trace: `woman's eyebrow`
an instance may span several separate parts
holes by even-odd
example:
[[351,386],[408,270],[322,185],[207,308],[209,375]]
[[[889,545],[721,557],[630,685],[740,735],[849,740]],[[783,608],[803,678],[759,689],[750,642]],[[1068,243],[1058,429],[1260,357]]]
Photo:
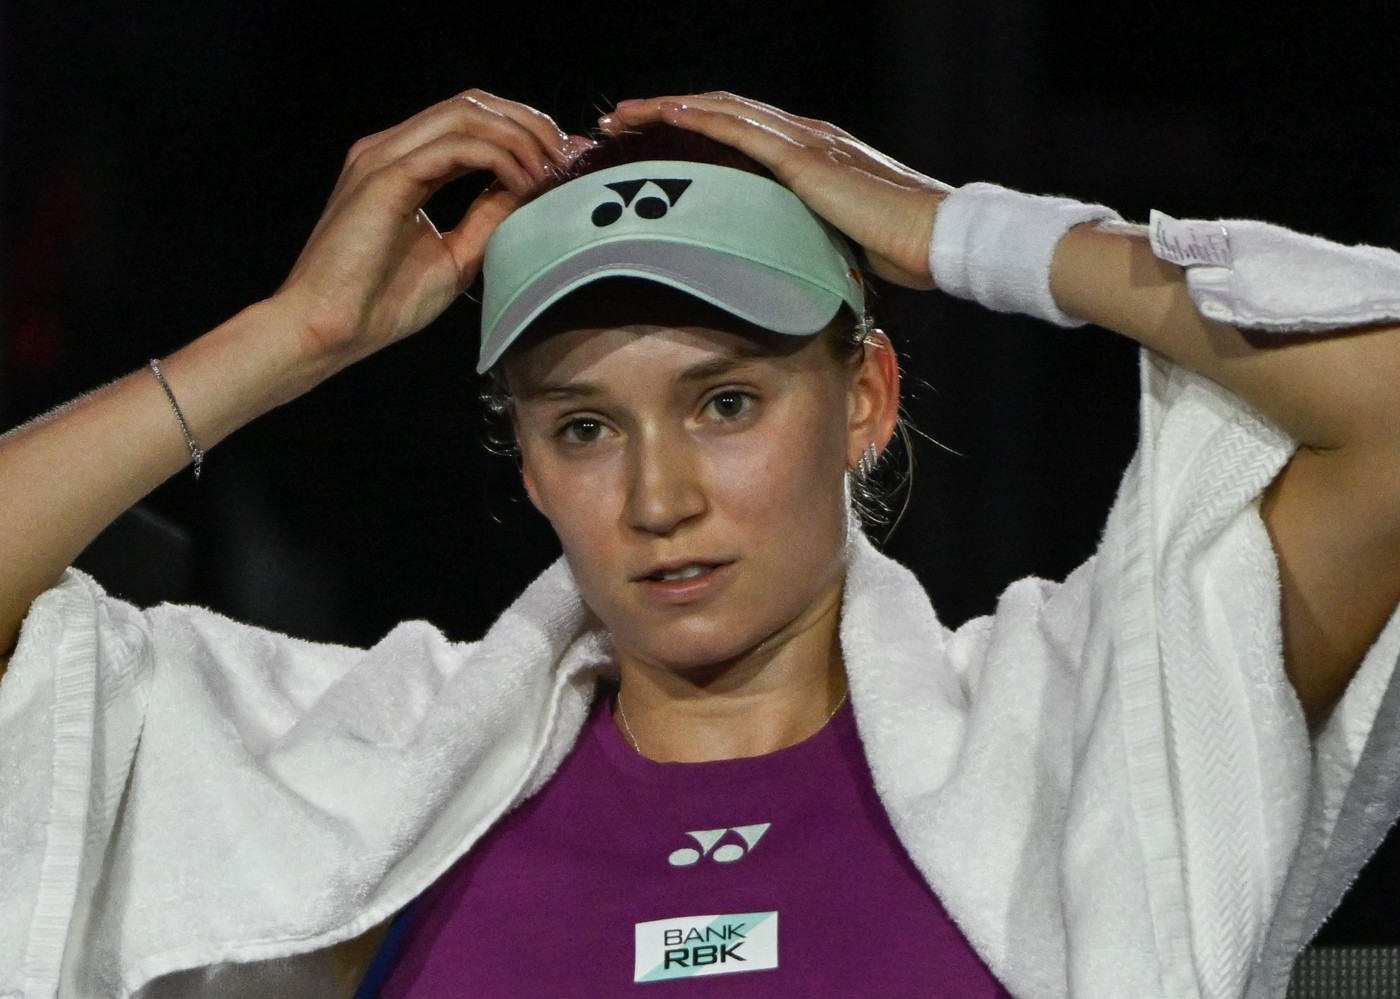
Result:
[[745,344],[736,347],[726,354],[696,364],[683,371],[677,380],[681,382],[690,382],[706,380],[723,375],[754,360],[770,356],[762,347],[756,344]]
[[558,401],[586,398],[594,398],[604,394],[602,387],[592,382],[572,381],[563,383],[541,383],[526,387],[515,395],[517,401],[525,402],[543,399]]
[[709,380],[726,374],[743,363],[743,359],[731,357],[721,357],[702,362],[684,370],[677,378],[678,383],[689,383]]

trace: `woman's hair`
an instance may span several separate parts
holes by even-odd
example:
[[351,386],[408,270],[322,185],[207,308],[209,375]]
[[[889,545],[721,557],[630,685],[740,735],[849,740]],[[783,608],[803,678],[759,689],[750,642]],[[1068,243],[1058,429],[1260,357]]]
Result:
[[[635,162],[670,160],[709,164],[741,170],[776,181],[771,171],[743,152],[704,135],[657,121],[622,132],[605,134],[592,146],[577,156],[559,180],[535,191],[534,198],[560,184],[614,167]],[[512,396],[500,362],[485,373],[482,395],[488,413],[487,444],[496,453],[517,453],[511,416]],[[854,476],[852,482],[852,502],[863,523],[890,523],[890,497],[906,484],[911,471],[906,433],[901,425],[898,436],[905,448],[904,469],[893,489],[875,480],[876,476]],[[838,314],[820,335],[837,363],[854,364],[860,359],[871,324],[868,316],[856,316],[844,305]],[[576,315],[576,308],[587,309],[602,285],[641,281],[633,278],[603,279],[568,296],[547,310],[533,325],[542,330],[556,324],[563,314]],[[526,349],[534,339],[526,332],[510,350]],[[710,308],[696,299],[693,304],[700,309]]]
[[741,151],[699,133],[675,127],[663,122],[643,124],[631,130],[604,135],[591,147],[585,150],[572,161],[560,183],[629,163],[659,160],[672,160],[720,166],[746,171],[772,180],[777,180],[768,169]]

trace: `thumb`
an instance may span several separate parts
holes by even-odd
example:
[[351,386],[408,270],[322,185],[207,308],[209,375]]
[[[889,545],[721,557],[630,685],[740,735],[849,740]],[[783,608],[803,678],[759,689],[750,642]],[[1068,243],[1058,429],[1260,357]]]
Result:
[[456,263],[458,270],[458,291],[465,289],[475,279],[481,268],[487,241],[498,225],[521,203],[522,199],[497,183],[493,183],[474,200],[457,226],[442,236],[443,243]]

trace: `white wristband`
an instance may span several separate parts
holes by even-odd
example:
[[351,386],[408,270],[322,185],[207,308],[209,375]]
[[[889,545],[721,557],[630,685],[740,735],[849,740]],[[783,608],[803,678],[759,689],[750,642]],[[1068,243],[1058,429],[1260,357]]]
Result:
[[1051,296],[1049,276],[1055,246],[1071,227],[1086,222],[1122,218],[1107,206],[1080,203],[1070,199],[1030,195],[986,183],[972,183],[953,190],[939,206],[929,250],[930,271],[937,286],[953,296],[972,300],[995,311],[1022,313],[1070,328],[1084,323],[1062,311]]

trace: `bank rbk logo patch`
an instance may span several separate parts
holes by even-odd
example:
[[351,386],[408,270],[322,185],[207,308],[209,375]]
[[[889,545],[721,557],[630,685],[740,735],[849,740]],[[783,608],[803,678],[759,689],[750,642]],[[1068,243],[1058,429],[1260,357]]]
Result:
[[[654,220],[664,217],[671,208],[675,206],[692,183],[692,179],[676,178],[645,178],[609,183],[604,186],[618,196],[620,201],[605,201],[594,208],[591,215],[592,224],[600,228],[610,226],[621,218],[627,208],[631,208],[639,219]],[[647,186],[651,186],[645,195],[637,197]]]
[[[727,828],[690,831],[685,834],[699,847],[684,847],[671,853],[667,859],[672,867],[684,867],[696,864],[706,857],[718,863],[731,863],[741,859],[753,850],[770,827],[771,822]],[[721,844],[721,840],[727,838],[731,841]]]
[[778,912],[753,913],[684,917],[640,923],[635,926],[634,983],[778,968]]

